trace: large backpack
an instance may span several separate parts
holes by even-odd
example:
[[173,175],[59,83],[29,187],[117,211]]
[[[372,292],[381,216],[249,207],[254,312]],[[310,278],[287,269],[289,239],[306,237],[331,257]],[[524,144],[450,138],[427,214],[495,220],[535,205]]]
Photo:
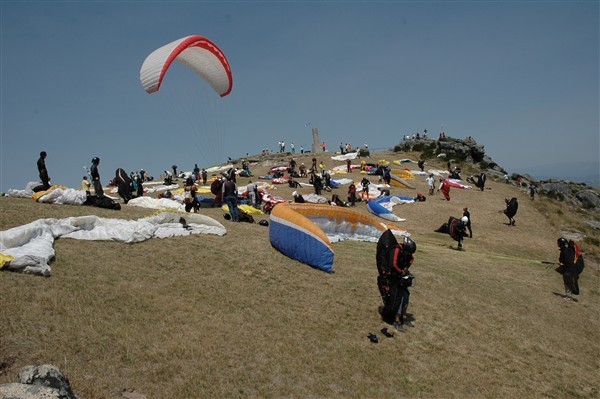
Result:
[[217,196],[221,192],[222,186],[223,183],[221,179],[215,179],[211,184],[210,190],[212,194],[216,195]]
[[574,251],[574,268],[578,276],[583,271],[585,266],[583,257],[581,249],[577,243],[572,240],[570,240],[568,244],[570,248]]
[[379,275],[386,277],[391,275],[393,269],[392,265],[395,250],[400,247],[398,242],[390,229],[387,229],[380,237],[377,244],[376,255],[376,263]]

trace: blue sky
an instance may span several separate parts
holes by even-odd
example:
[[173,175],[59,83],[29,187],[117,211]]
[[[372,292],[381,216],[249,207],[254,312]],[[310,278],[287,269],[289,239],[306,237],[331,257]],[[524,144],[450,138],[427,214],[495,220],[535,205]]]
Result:
[[[35,164],[41,150],[48,151],[47,165],[53,183],[77,188],[93,156],[101,157],[100,174],[105,183],[119,166],[128,171],[143,168],[156,177],[175,163],[183,170],[212,165],[269,148],[275,150],[280,139],[309,149],[312,141],[310,128],[316,126],[330,149],[337,149],[340,142],[362,145],[366,140],[371,148],[391,148],[403,135],[425,130],[436,136],[442,128],[450,137],[472,136],[485,146],[487,154],[509,171],[525,171],[553,164],[577,173],[582,164],[598,175],[599,144],[599,1],[526,1],[320,2],[266,1],[260,2],[132,1],[0,1],[1,86],[0,191],[22,187],[38,178]],[[215,42],[227,56],[233,72],[233,92],[221,99],[205,82],[181,65],[172,65],[159,92],[149,95],[142,88],[138,77],[141,64],[151,51],[176,39],[197,33]]]

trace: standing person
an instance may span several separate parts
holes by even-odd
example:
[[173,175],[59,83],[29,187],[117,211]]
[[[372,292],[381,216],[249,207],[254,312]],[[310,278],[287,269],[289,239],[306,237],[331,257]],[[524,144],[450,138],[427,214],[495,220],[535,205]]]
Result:
[[325,152],[326,151],[326,147],[325,142],[322,142],[322,151]]
[[249,180],[247,187],[247,197],[249,202],[251,206],[255,206],[257,204],[256,201],[257,195],[256,197],[256,192],[257,186],[251,181],[253,180]]
[[136,196],[138,197],[142,197],[144,192],[143,185],[144,179],[143,179],[141,174],[137,174],[135,175],[136,179]]
[[369,188],[370,182],[365,176],[361,181],[362,191],[361,193],[361,197],[364,201],[368,202],[369,198]]
[[197,188],[192,177],[188,177],[185,182],[184,187],[184,198],[185,212],[189,212],[193,209],[196,214],[200,208],[200,204],[198,201],[196,196]]
[[510,199],[510,200],[506,198],[505,201],[506,205],[506,209],[502,212],[508,217],[509,220],[508,225],[511,226],[515,226],[515,221],[514,216],[516,215],[518,208],[518,203],[517,198],[514,197]]
[[49,183],[50,179],[45,163],[45,160],[47,156],[47,154],[44,150],[40,152],[40,157],[37,162],[37,166],[40,178],[43,186],[43,190],[47,190],[51,187]]
[[386,184],[389,185],[391,184],[391,172],[389,167],[384,167],[383,170],[383,179]]
[[478,177],[478,179],[476,185],[477,187],[481,189],[481,191],[484,191],[486,180],[486,174],[482,172]]
[[428,183],[429,195],[434,195],[435,191],[435,179],[432,173],[426,179],[427,185]]
[[351,159],[347,159],[347,173],[351,173]]
[[353,181],[351,183],[348,190],[348,201],[350,202],[350,206],[353,207],[355,207],[356,197],[356,187]]
[[555,270],[561,274],[562,274],[565,291],[564,299],[570,301],[578,301],[571,295],[579,295],[579,289],[578,280],[580,275],[584,268],[584,262],[580,247],[572,240],[568,241],[562,237],[557,240],[557,244],[560,252],[559,259],[559,267]]
[[424,167],[425,163],[423,160],[419,160],[418,162],[418,166],[419,168],[422,172],[424,171]]
[[200,179],[199,178],[200,170],[197,164],[195,164],[194,167],[193,171],[194,179],[195,181]]
[[292,142],[290,143],[291,153],[294,154],[295,154],[295,146],[294,142]]
[[503,176],[505,184],[509,184],[509,176],[507,174],[503,174],[505,175]]
[[173,173],[173,177],[176,178],[177,176],[177,165],[173,164],[172,167]]
[[315,194],[320,195],[321,195],[322,185],[322,180],[319,174],[314,171],[311,173],[311,177],[309,181],[313,186],[315,190]]
[[463,218],[466,217],[467,219],[467,221],[465,227],[468,229],[470,238],[473,238],[471,223],[471,216],[469,211],[467,207],[463,208]]
[[222,196],[225,202],[228,206],[230,215],[233,222],[239,222],[239,212],[237,206],[237,189],[236,185],[230,175],[226,181],[223,185],[222,190]]
[[122,168],[118,168],[115,173],[115,180],[117,184],[119,196],[123,199],[124,203],[127,204],[131,198],[131,180],[127,174]]
[[403,238],[402,244],[398,243],[391,230],[386,230],[379,239],[377,244],[376,261],[378,270],[377,285],[384,304],[383,308],[380,312],[384,322],[391,324],[400,332],[404,332],[404,325],[414,327],[413,322],[407,319],[407,311],[410,293],[408,289],[412,284],[413,275],[408,271],[414,260],[413,254],[416,252],[416,243],[408,237]]
[[301,154],[304,154],[304,149],[302,144],[300,147]]
[[201,176],[202,178],[203,185],[206,185],[208,176],[208,174],[205,168],[202,168]]
[[104,194],[102,186],[98,169],[98,167],[100,160],[97,156],[92,159],[92,164],[90,170],[91,177],[92,179],[92,183],[94,187],[95,195],[101,198]]

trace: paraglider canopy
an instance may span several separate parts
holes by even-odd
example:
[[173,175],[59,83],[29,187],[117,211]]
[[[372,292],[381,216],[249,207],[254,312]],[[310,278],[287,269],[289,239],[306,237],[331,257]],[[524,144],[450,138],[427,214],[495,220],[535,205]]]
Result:
[[167,71],[174,60],[181,62],[206,80],[221,97],[228,95],[232,89],[232,76],[229,64],[223,52],[212,42],[205,37],[193,35],[185,37],[172,42],[157,49],[147,56],[140,70],[140,80],[143,88],[150,94],[158,91]]

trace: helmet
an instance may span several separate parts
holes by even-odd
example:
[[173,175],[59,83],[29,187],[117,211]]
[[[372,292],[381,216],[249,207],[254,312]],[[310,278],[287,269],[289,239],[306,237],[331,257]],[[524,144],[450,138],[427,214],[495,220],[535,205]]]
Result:
[[412,239],[408,237],[404,237],[402,245],[402,247],[406,254],[411,255],[415,253],[417,248],[415,243]]
[[98,157],[94,157],[91,162],[93,163],[91,164],[94,164],[99,163],[100,159]]
[[461,219],[462,223],[466,225],[469,221],[468,217],[467,216],[463,216]]
[[557,242],[558,247],[562,248],[568,244],[568,241],[564,238],[562,237],[558,239]]
[[299,192],[295,191],[291,194],[295,197],[299,194],[297,193]]

